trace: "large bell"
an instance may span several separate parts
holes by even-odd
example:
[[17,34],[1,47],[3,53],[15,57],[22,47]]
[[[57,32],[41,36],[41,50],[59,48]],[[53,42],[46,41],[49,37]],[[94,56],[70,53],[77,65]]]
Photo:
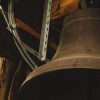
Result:
[[66,17],[64,22],[61,39],[60,44],[56,53],[54,57],[51,62],[38,68],[27,77],[27,78],[20,89],[19,94],[17,100],[100,100],[100,9],[94,9],[90,8],[88,9],[84,9],[78,10],[72,14]]

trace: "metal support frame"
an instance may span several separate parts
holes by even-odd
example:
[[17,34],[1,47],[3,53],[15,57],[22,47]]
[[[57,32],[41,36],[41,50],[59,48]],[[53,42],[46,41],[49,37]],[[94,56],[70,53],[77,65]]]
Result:
[[[27,63],[29,65],[32,70],[35,70],[37,67],[36,63],[32,59],[28,53],[28,52],[31,52],[31,53],[36,54],[35,50],[32,49],[30,50],[30,47],[27,44],[23,43],[20,39],[19,36],[15,34],[17,34],[17,31],[16,31],[16,24],[10,24],[7,17],[2,7],[2,5],[0,5],[0,11],[4,18],[4,19],[7,25],[7,28],[11,32],[11,34],[13,34],[14,36],[13,36],[14,41],[21,55],[22,55],[23,58]],[[21,45],[20,44],[21,44]],[[23,45],[24,44],[24,45]],[[20,46],[19,46],[20,45]],[[20,48],[21,47],[21,48]]]
[[[13,28],[15,27],[11,26],[10,25],[7,18],[1,5],[0,6],[0,10],[4,18],[7,25],[7,28],[10,32],[12,27]],[[27,51],[36,56],[37,58],[38,56],[38,52],[33,49],[29,46],[23,42],[23,44]]]
[[[11,32],[11,28],[15,28],[12,26],[11,27],[6,16],[3,10],[1,4],[0,6],[0,10],[4,18],[7,25],[7,29]],[[36,56],[37,58],[38,56],[38,52],[37,51],[33,49],[29,46],[23,42],[23,44],[27,51]]]
[[[50,23],[51,9],[52,4],[52,0],[45,0],[44,8],[43,17],[42,27],[41,34],[40,43],[39,52],[36,51],[32,48],[26,44],[24,42],[23,44],[27,51],[31,53],[37,57],[38,57],[38,59],[42,61],[46,60],[47,47],[48,41],[49,29]],[[0,6],[0,9],[2,14],[6,22],[7,26],[7,27],[11,33],[11,26],[12,28],[14,27],[10,25],[8,21],[8,19],[3,10],[1,5]],[[1,4],[1,0],[0,1],[0,3]]]
[[1,2],[0,4],[0,11],[4,18],[8,28],[9,25],[8,20],[6,16],[2,7]]
[[45,0],[44,10],[43,19],[42,26],[41,35],[40,42],[39,53],[38,58],[42,61],[44,61],[46,58],[47,48],[48,40],[49,30],[50,22],[51,10],[52,0]]

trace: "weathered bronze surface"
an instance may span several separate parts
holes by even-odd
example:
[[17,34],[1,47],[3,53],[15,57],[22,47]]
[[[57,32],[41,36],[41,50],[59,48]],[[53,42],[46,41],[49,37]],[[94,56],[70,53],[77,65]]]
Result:
[[29,75],[23,83],[19,93],[19,97],[18,100],[68,100],[74,100],[72,99],[79,100],[100,100],[100,50],[100,9],[82,9],[84,10],[79,10],[67,17],[66,18],[64,22],[61,39],[60,44],[56,53],[54,57],[51,62],[38,68]]

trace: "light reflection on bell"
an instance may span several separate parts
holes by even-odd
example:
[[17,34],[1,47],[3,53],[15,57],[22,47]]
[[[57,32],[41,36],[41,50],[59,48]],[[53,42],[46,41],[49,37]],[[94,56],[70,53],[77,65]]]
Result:
[[100,100],[100,9],[94,9],[90,8],[92,9],[87,9],[79,10],[67,17],[66,18],[64,22],[61,39],[60,44],[56,53],[54,57],[51,62],[45,65],[44,65],[37,69],[29,75],[23,84],[19,92],[19,94],[17,100]]

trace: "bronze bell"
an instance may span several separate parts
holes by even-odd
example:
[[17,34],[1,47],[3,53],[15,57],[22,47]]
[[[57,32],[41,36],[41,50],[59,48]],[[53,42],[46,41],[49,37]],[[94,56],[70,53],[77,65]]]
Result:
[[30,74],[24,82],[19,92],[19,94],[17,100],[100,100],[100,9],[86,8],[88,9],[82,9],[75,12],[66,17],[64,21],[61,39],[58,49],[54,57],[51,62],[38,68]]

